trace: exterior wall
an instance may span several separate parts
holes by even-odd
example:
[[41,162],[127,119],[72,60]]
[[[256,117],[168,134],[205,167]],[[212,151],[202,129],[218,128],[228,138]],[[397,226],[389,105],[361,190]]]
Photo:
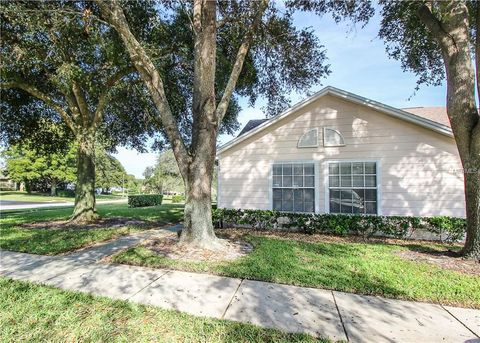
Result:
[[[422,216],[445,215],[465,217],[465,210],[463,184],[463,176],[457,149],[453,139],[414,124],[386,115],[367,106],[355,104],[328,94],[267,128],[230,148],[219,155],[219,207],[234,208],[271,209],[271,171],[273,162],[316,161],[316,213],[323,213],[328,209],[326,165],[328,161],[377,161],[379,190],[378,197],[379,214],[388,215],[409,215]],[[346,147],[323,147],[322,127],[331,127],[340,131],[344,136]],[[319,127],[319,147],[311,148],[297,148],[297,143],[302,134],[314,127]]]

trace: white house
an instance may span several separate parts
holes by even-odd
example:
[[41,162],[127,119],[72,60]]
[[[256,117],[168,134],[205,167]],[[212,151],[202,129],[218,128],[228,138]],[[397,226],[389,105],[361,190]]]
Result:
[[367,214],[429,216],[442,215],[465,217],[464,188],[462,166],[445,109],[440,107],[399,109],[332,87],[327,87],[275,117],[269,119],[250,121],[239,136],[218,149],[218,208],[273,209],[284,211],[326,213],[363,213]]

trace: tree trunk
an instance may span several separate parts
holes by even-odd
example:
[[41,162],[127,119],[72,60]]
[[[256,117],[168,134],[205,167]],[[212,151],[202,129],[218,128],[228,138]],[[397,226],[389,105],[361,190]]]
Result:
[[75,189],[75,208],[71,220],[78,222],[88,222],[96,219],[97,217],[95,202],[95,165],[94,161],[95,147],[95,136],[91,131],[86,133],[82,133],[77,136],[78,147],[77,154],[77,181]]
[[184,225],[181,236],[181,242],[209,249],[220,249],[224,248],[222,241],[216,238],[213,227],[211,209],[211,190],[212,178],[216,149],[216,138],[218,127],[215,111],[216,107],[215,96],[216,37],[216,1],[195,0],[193,7],[193,23],[195,34],[194,69],[193,120],[191,161],[186,169],[181,169],[185,184],[186,198],[184,214],[185,218]]
[[447,112],[464,170],[464,177],[467,225],[466,242],[461,252],[462,256],[480,259],[480,227],[479,223],[480,185],[479,175],[480,167],[480,118],[476,102],[475,91],[477,87],[475,71],[473,65],[470,45],[469,22],[469,16],[468,9],[464,1],[445,2],[447,12],[442,21],[435,17],[425,4],[420,5],[418,15],[433,35],[441,48],[446,73],[447,89]]
[[57,182],[53,181],[51,182],[50,191],[50,195],[52,196],[56,196],[56,192]]
[[32,192],[32,182],[28,180],[26,181],[25,182],[25,189],[28,194],[31,194]]
[[184,212],[184,227],[181,234],[180,241],[182,243],[196,246],[208,249],[217,249],[222,247],[221,241],[216,238],[212,222],[211,195],[211,190],[212,174],[209,170],[209,161],[193,163],[186,181],[185,179],[185,192],[186,198]]
[[465,182],[466,212],[467,224],[467,232],[465,245],[461,252],[462,255],[469,258],[480,260],[480,177],[478,167],[480,164],[478,161],[476,163],[472,163],[472,167],[467,167],[464,172]]

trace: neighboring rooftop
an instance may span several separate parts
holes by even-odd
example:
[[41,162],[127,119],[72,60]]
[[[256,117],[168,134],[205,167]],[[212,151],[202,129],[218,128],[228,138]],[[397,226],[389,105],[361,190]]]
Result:
[[237,137],[238,137],[244,134],[258,126],[263,123],[267,121],[269,119],[252,119],[254,120],[249,120],[245,126],[238,135]]
[[413,114],[430,120],[441,124],[446,126],[451,127],[449,119],[447,114],[446,107],[437,106],[435,107],[420,107],[402,108],[401,110],[408,112]]

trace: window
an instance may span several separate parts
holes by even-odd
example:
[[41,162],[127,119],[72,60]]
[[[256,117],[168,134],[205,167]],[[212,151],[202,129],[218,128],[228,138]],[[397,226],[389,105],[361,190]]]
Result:
[[297,212],[314,212],[315,208],[315,202],[314,198],[315,188],[315,172],[314,163],[281,163],[273,165],[273,191],[273,210]]
[[347,214],[351,213],[358,214],[377,214],[377,166],[375,162],[331,162],[328,166],[328,173],[329,201],[330,213],[338,213]]
[[300,148],[317,147],[318,145],[318,129],[315,128],[307,131],[301,136],[298,142],[297,147]]
[[345,146],[345,142],[343,136],[338,130],[331,128],[324,127],[324,131],[323,135],[324,139],[324,146],[327,147],[334,147]]

